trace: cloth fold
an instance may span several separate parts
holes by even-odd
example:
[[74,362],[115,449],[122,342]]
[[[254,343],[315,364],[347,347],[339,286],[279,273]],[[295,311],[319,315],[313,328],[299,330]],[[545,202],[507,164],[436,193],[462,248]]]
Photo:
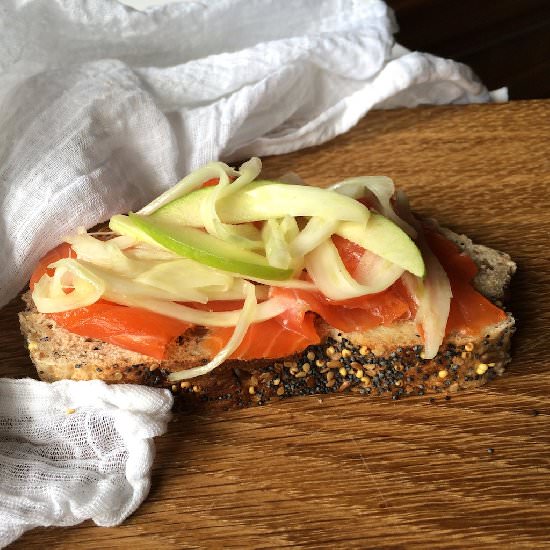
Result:
[[173,400],[170,391],[130,385],[108,385],[100,381],[79,382],[66,380],[50,384],[28,379],[18,380],[0,379],[0,547],[7,545],[28,530],[38,526],[73,525],[91,518],[97,525],[112,526],[121,522],[139,506],[149,491],[154,449],[153,438],[166,432]]
[[4,260],[0,269],[0,307],[22,289],[38,259],[78,225],[90,227],[116,213],[138,208],[194,168],[212,159],[240,160],[251,155],[279,154],[322,143],[349,129],[371,108],[490,101],[490,94],[465,65],[408,50],[393,42],[397,27],[391,10],[380,0],[220,0],[205,3],[188,1],[137,11],[112,0],[5,0],[0,8],[0,251]]

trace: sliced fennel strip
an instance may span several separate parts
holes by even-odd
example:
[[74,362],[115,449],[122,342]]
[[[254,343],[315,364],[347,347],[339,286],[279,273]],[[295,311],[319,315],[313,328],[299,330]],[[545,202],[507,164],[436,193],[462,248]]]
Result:
[[405,270],[401,267],[389,261],[384,259],[366,249],[359,262],[353,276],[355,280],[361,284],[368,285],[372,287],[378,287],[386,285],[389,287],[399,279],[403,274]]
[[178,184],[170,188],[137,212],[139,215],[150,215],[163,206],[185,195],[198,188],[207,181],[213,178],[219,177],[220,171],[229,176],[237,177],[240,174],[223,162],[210,162],[205,166],[192,172],[181,180]]
[[[112,297],[117,294],[131,296],[138,298],[150,298],[168,301],[189,301],[201,303],[206,303],[209,297],[204,293],[202,288],[184,287],[167,289],[145,283],[137,279],[125,278],[106,270],[83,261],[71,260],[73,262],[78,263],[90,272],[103,281],[105,285],[104,296],[108,295]],[[109,298],[112,302],[116,300]]]
[[234,236],[227,226],[222,223],[216,211],[216,204],[220,196],[221,191],[226,187],[230,185],[230,180],[227,174],[221,169],[218,176],[219,180],[217,185],[212,187],[212,191],[207,200],[204,201],[200,206],[200,213],[203,225],[207,232],[212,235],[223,240],[228,240]]
[[243,277],[250,281],[258,282],[263,285],[274,287],[297,289],[310,290],[315,290],[316,288],[315,284],[309,281],[299,279],[277,280],[269,280],[247,276]]
[[[236,325],[242,310],[235,310],[220,312],[212,312],[199,310],[186,306],[172,302],[149,298],[139,298],[117,294],[111,294],[107,291],[104,295],[105,298],[121,305],[141,308],[186,322],[194,325],[218,327],[231,327]],[[284,312],[289,306],[288,302],[276,298],[272,298],[257,305],[254,317],[253,322],[261,322],[272,318]]]
[[[55,268],[55,274],[51,278],[45,273],[35,285],[32,294],[33,300],[39,312],[44,313],[56,313],[92,305],[101,298],[105,290],[105,282],[94,273],[72,259],[61,259],[47,267]],[[63,289],[67,287],[73,287],[73,292],[65,293]],[[67,276],[71,280],[65,284]]]
[[353,198],[358,199],[365,195],[365,190],[371,193],[378,202],[380,209],[380,213],[391,220],[395,223],[412,238],[416,238],[417,232],[413,225],[408,223],[397,214],[391,204],[391,199],[395,192],[394,182],[391,178],[384,176],[363,176],[346,179],[327,188],[331,190]]
[[65,242],[70,244],[78,259],[105,269],[108,269],[120,275],[128,277],[134,277],[151,268],[154,264],[150,261],[134,259],[130,258],[117,244],[110,241],[101,241],[88,234],[84,233],[65,237]]
[[295,217],[288,215],[281,219],[280,226],[281,230],[287,243],[291,242],[297,237],[300,232],[298,224]]
[[[165,285],[148,278],[137,277],[136,279],[127,279],[91,265],[84,262],[80,263],[92,273],[103,280],[105,284],[104,296],[116,303],[118,295],[140,299],[146,299],[150,298],[167,302],[193,302],[206,304],[210,301],[223,300],[238,300],[246,298],[245,287],[248,283],[240,279],[235,279],[228,277],[228,281],[218,280],[219,284],[213,284],[217,280],[203,277],[202,281],[205,285],[197,286],[195,282],[190,286],[171,284],[167,280]],[[253,285],[258,299],[265,301],[268,297],[268,288]],[[221,271],[218,275],[225,276]]]
[[396,205],[401,217],[405,219],[417,232],[418,237],[417,241],[426,266],[426,273],[423,279],[417,277],[410,273],[404,273],[403,281],[409,292],[417,304],[416,323],[422,326],[424,334],[424,349],[422,353],[422,359],[432,359],[436,356],[445,337],[445,331],[450,311],[452,292],[448,276],[441,264],[426,242],[422,226],[415,217],[410,208],[407,195],[402,191],[397,191],[396,196]]
[[207,374],[224,362],[239,346],[242,342],[253,320],[257,306],[256,298],[253,285],[249,283],[246,290],[246,298],[233,334],[226,345],[210,362],[205,365],[178,372],[172,373],[168,376],[168,381],[177,381],[196,377]]
[[426,276],[423,280],[409,273],[405,273],[403,280],[407,288],[417,303],[416,323],[422,326],[424,334],[424,349],[422,353],[422,359],[432,359],[436,356],[445,336],[445,331],[450,309],[450,305],[452,297],[452,292],[449,279],[444,269],[435,255],[426,244],[421,244],[423,254],[426,265]]
[[226,290],[232,287],[236,278],[230,274],[206,266],[190,259],[182,258],[177,260],[159,263],[140,273],[135,279],[138,282],[163,289],[170,292],[172,289],[214,287],[221,291]]
[[311,217],[302,231],[294,238],[290,244],[290,252],[295,257],[300,257],[304,256],[319,246],[323,242],[329,238],[335,231],[339,224],[338,220],[328,220],[318,217]]
[[380,292],[392,285],[395,280],[395,272],[391,270],[385,270],[377,277],[374,284],[360,284],[350,275],[341,259],[337,249],[331,240],[327,240],[306,256],[306,268],[318,289],[328,298],[334,300],[343,300]]
[[[203,289],[208,298],[208,302],[222,300],[220,301],[242,300],[246,299],[245,286],[246,281],[242,280],[236,280],[233,286],[226,291],[220,291],[216,289]],[[268,287],[260,285],[254,285],[255,287],[256,299],[263,302],[269,298],[269,291]]]
[[280,269],[286,269],[290,268],[293,261],[291,253],[279,220],[273,219],[269,219],[264,224],[262,231],[262,235],[266,256],[269,264]]
[[262,243],[257,240],[252,240],[239,233],[234,226],[222,222],[217,211],[217,202],[221,199],[237,192],[243,187],[252,182],[261,172],[261,162],[259,158],[255,157],[242,164],[239,170],[237,178],[231,184],[228,174],[221,170],[218,184],[212,188],[212,192],[200,206],[200,212],[204,226],[208,233],[220,239],[237,243],[245,248],[254,249],[260,248]]

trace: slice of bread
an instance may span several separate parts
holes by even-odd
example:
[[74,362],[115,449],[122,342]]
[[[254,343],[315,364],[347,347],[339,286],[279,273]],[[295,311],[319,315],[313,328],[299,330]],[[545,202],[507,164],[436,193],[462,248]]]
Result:
[[[162,361],[100,341],[75,335],[58,326],[45,315],[36,311],[28,292],[25,297],[28,308],[19,315],[22,332],[26,339],[31,357],[42,380],[49,381],[64,379],[83,380],[98,379],[114,383],[135,383],[171,388],[174,393],[181,395],[184,406],[194,407],[217,404],[226,408],[264,403],[271,399],[318,393],[349,392],[370,395],[388,394],[397,399],[403,396],[448,392],[478,386],[503,373],[509,359],[510,339],[514,329],[514,319],[510,313],[502,323],[489,326],[477,338],[454,333],[448,336],[433,360],[421,359],[422,342],[413,321],[374,328],[364,332],[343,333],[328,325],[320,318],[315,321],[323,342],[295,356],[273,360],[242,361],[230,360],[209,374],[173,385],[167,379],[168,373],[206,363],[212,357],[201,344],[208,328],[198,326],[188,330],[169,346],[166,360]],[[507,254],[474,243],[467,237],[432,224],[473,258],[479,269],[473,284],[479,292],[501,307],[507,288],[516,266]]]

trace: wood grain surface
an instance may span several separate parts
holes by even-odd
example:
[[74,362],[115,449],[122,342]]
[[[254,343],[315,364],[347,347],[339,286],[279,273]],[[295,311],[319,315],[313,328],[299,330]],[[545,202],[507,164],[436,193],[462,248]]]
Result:
[[[371,113],[350,132],[325,145],[289,155],[265,159],[266,173],[274,175],[291,169],[320,186],[353,174],[387,174],[409,193],[414,207],[481,242],[508,251],[520,266],[512,288],[512,305],[519,327],[514,343],[514,360],[507,375],[484,388],[445,399],[412,398],[396,402],[384,399],[340,396],[301,398],[246,410],[202,416],[177,416],[166,435],[158,439],[151,494],[141,508],[119,528],[99,528],[89,522],[74,528],[35,529],[13,545],[13,549],[172,548],[550,548],[550,257],[550,101],[534,101],[495,105],[426,108]],[[20,304],[14,302],[1,313],[0,375],[11,376],[33,375],[17,326],[15,313]]]

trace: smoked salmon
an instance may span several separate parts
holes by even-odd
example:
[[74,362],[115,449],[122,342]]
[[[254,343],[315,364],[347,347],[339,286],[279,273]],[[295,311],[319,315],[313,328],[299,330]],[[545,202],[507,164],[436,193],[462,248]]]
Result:
[[[85,337],[101,340],[123,348],[150,356],[160,360],[164,358],[167,345],[177,337],[186,331],[190,325],[181,321],[138,308],[119,305],[101,299],[97,302],[89,306],[58,313],[51,313],[47,316],[55,321],[58,325],[75,334]],[[46,267],[54,262],[71,256],[72,250],[69,244],[63,243],[47,254],[41,259],[30,280],[30,289],[46,273],[52,277],[54,270]]]
[[427,229],[425,233],[429,246],[438,258],[449,278],[453,295],[445,333],[457,332],[474,336],[479,334],[484,327],[504,321],[507,317],[505,312],[487,299],[473,287],[472,282],[478,270],[477,266],[469,256],[461,251],[457,246],[438,232]]
[[[363,331],[379,325],[387,325],[414,319],[416,305],[402,282],[399,280],[383,292],[341,301],[331,301],[319,292],[271,287],[271,295],[292,300],[292,306],[277,317],[251,325],[245,337],[231,358],[244,360],[285,357],[302,351],[307,347],[319,343],[320,338],[315,328],[315,315],[319,315],[330,325],[344,332]],[[86,337],[94,338],[159,359],[163,358],[168,344],[191,326],[187,323],[138,308],[131,308],[101,300],[90,306],[60,313],[48,314],[57,324],[74,333]],[[425,231],[428,243],[448,274],[451,284],[453,295],[446,331],[476,335],[484,327],[506,319],[506,314],[473,288],[472,281],[478,271],[475,263],[455,245],[437,232]],[[353,275],[365,250],[361,247],[335,235],[333,240],[348,271]],[[202,344],[212,356],[218,353],[227,343],[233,332],[233,327],[219,328],[210,329]],[[53,273],[46,267],[58,259],[70,257],[71,247],[65,243],[54,249],[41,260],[31,279],[31,289],[45,272]],[[243,302],[227,301],[215,301],[202,306],[194,303],[193,307],[215,311],[239,309]]]

